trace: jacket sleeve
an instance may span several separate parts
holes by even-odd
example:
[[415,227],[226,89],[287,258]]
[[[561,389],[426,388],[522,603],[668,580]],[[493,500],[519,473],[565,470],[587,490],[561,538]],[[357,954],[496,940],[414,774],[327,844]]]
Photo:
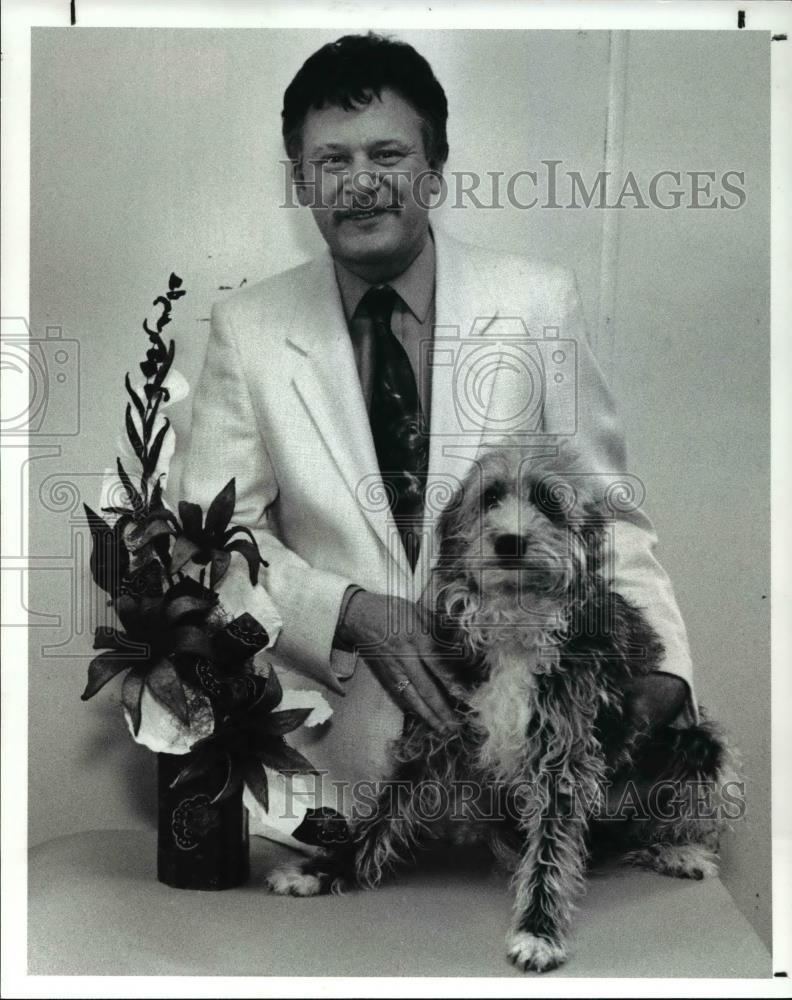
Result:
[[[587,473],[603,475],[606,482],[618,482],[620,473],[626,485],[621,500],[629,493],[631,502],[620,503],[618,491],[614,494],[612,530],[607,533],[604,555],[613,572],[614,589],[643,610],[666,648],[660,670],[676,675],[686,682],[689,696],[686,713],[692,721],[698,716],[693,686],[692,661],[686,629],[668,576],[656,556],[658,540],[652,523],[641,507],[643,488],[639,478],[628,473],[625,438],[613,398],[590,346],[576,283],[572,272],[564,271],[561,281],[560,314],[563,318],[560,335],[575,342],[577,357],[576,400],[576,429],[571,443]],[[561,415],[550,408],[545,415],[545,433],[553,433],[553,421],[569,420],[569,414]]]
[[[180,497],[200,504],[204,512],[215,495],[233,476],[236,480],[236,504],[232,523],[248,527],[257,541],[262,557],[270,566],[260,572],[259,579],[274,602],[284,623],[273,649],[276,659],[340,693],[344,692],[331,665],[332,644],[343,596],[352,581],[336,574],[314,568],[278,540],[268,521],[268,510],[279,495],[276,474],[266,449],[266,428],[260,428],[253,407],[244,364],[227,311],[217,305],[212,309],[211,330],[205,359],[193,402],[191,438],[184,462]],[[233,557],[229,573],[247,573],[245,562]]]

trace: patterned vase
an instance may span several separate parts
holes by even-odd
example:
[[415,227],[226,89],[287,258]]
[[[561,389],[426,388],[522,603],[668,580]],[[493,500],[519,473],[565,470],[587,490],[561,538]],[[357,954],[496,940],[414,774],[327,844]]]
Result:
[[179,784],[174,790],[169,786],[176,776],[189,761],[189,755],[185,756],[160,753],[158,757],[158,842],[157,869],[159,881],[174,888],[214,891],[242,886],[249,877],[249,841],[247,812],[242,803],[242,789],[214,806],[210,801],[223,785],[225,778],[224,768],[219,767],[208,774]]

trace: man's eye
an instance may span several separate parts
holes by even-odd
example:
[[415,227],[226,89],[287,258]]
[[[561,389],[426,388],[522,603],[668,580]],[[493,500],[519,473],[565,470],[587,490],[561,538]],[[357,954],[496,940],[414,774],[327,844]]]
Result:
[[402,158],[404,154],[398,150],[382,150],[377,153],[375,158],[379,161],[391,163],[395,162]]
[[346,158],[341,154],[332,154],[321,158],[320,162],[323,167],[328,168],[336,168],[345,164]]

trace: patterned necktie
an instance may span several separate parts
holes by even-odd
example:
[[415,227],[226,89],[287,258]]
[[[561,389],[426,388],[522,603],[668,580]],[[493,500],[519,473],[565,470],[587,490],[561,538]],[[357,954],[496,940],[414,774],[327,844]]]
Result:
[[374,337],[374,356],[373,379],[370,409],[370,422],[380,470],[389,498],[390,506],[412,569],[416,566],[420,548],[421,528],[428,463],[428,437],[414,371],[404,348],[391,330],[391,317],[398,295],[391,287],[371,288],[361,300],[361,307],[372,321]]

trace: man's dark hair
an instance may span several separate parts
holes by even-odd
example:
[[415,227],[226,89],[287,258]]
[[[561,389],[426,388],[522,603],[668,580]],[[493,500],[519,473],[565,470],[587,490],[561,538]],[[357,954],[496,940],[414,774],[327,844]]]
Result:
[[446,95],[427,61],[410,45],[369,32],[365,35],[348,35],[324,46],[308,58],[285,91],[282,115],[282,131],[287,154],[295,162],[301,157],[301,130],[308,111],[335,105],[348,111],[361,104],[369,104],[374,97],[380,98],[383,90],[390,89],[412,105],[421,118],[423,139],[428,162],[433,170],[439,170],[448,158],[448,146],[446,128],[448,109]]

